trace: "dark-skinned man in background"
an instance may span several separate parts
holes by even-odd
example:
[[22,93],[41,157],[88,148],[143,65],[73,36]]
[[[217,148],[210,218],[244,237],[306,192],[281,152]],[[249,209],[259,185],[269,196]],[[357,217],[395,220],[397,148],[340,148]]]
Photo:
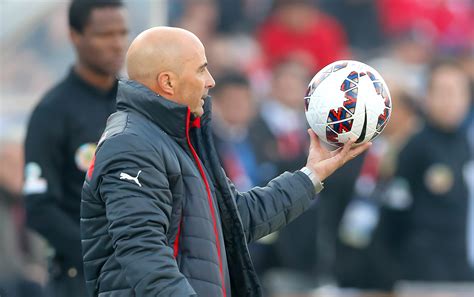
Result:
[[121,0],[72,0],[69,10],[70,38],[76,52],[76,62],[66,77],[43,97],[32,113],[25,142],[25,179],[23,192],[25,196],[28,226],[44,237],[54,251],[50,263],[50,278],[48,288],[48,296],[86,296],[82,265],[79,219],[80,211],[81,190],[85,174],[95,150],[96,145],[105,126],[107,117],[115,110],[115,99],[117,88],[117,76],[123,65],[125,51],[128,41],[128,29],[126,12]]

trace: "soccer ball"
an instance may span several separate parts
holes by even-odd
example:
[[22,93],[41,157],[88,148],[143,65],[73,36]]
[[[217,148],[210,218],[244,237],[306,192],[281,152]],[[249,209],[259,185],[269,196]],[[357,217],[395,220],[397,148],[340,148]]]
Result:
[[380,134],[388,122],[391,113],[392,105],[388,87],[379,73],[368,65],[360,62],[348,60],[335,62],[326,66],[315,75],[309,84],[305,97],[305,111],[308,123],[321,140],[334,147],[340,147],[352,138],[357,139],[355,144],[361,144],[370,141]]

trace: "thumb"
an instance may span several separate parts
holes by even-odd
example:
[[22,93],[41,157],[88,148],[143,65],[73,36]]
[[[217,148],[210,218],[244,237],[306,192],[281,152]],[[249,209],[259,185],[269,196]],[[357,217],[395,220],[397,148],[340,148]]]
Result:
[[310,137],[310,150],[315,149],[319,149],[320,147],[320,143],[319,139],[315,133],[310,127],[307,131]]

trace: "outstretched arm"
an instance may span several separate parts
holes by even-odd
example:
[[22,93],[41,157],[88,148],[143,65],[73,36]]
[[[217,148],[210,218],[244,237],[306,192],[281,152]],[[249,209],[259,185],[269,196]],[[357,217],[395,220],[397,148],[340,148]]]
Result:
[[319,140],[313,131],[309,129],[308,131],[311,141],[307,163],[305,167],[312,173],[297,171],[293,173],[286,172],[269,182],[267,186],[262,188],[258,187],[244,193],[238,192],[231,183],[231,189],[234,193],[248,242],[255,241],[262,237],[278,230],[293,220],[306,210],[310,205],[311,201],[322,188],[322,182],[336,170],[352,159],[359,155],[370,147],[371,143],[353,147],[354,141],[347,142],[344,147],[334,151],[330,151],[326,149],[320,144]]

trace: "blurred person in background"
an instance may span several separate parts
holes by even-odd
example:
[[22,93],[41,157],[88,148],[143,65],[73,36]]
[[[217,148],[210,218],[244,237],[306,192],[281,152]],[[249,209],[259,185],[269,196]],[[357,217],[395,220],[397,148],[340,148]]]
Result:
[[[307,89],[307,85],[310,79],[310,69],[298,59],[285,59],[274,66],[270,83],[270,89],[266,98],[261,100],[258,115],[251,125],[250,138],[255,148],[255,153],[258,165],[261,185],[266,183],[279,172],[295,170],[304,165],[306,152],[309,145],[306,134],[307,126],[302,99]],[[311,283],[306,280],[305,276],[311,276],[315,267],[315,240],[308,242],[307,238],[316,238],[316,209],[313,203],[307,211],[284,229],[263,240],[252,246],[253,257],[259,265],[258,270],[263,275],[264,285],[269,292],[279,292],[282,284],[279,279],[287,279],[286,285],[293,287],[306,287]],[[289,277],[281,278],[282,274]]]
[[316,258],[316,273],[317,285],[321,287],[338,285],[341,271],[340,266],[345,252],[341,245],[338,235],[338,229],[346,207],[349,203],[353,195],[354,186],[363,164],[365,156],[364,154],[334,174],[324,182],[330,187],[327,191],[319,193],[318,205],[316,213],[316,220],[315,229],[316,237],[314,237]]
[[237,70],[244,73],[249,79],[252,88],[258,97],[268,90],[269,75],[261,49],[253,31],[249,30],[251,21],[246,17],[249,12],[259,15],[264,13],[272,0],[234,0],[175,0],[168,7],[169,24],[188,30],[196,35],[206,44],[207,52],[214,62],[208,67],[217,78],[229,71]]
[[348,40],[351,47],[351,51],[358,55],[358,57],[367,57],[375,52],[382,45],[383,39],[383,35],[380,28],[380,23],[376,0],[318,0],[319,5],[323,10],[337,18],[346,31]]
[[[395,176],[399,162],[400,154],[414,134],[419,132],[423,122],[416,99],[409,95],[400,84],[394,81],[387,81],[390,88],[393,107],[389,123],[379,138],[382,143],[382,148],[378,163],[377,184],[373,192],[373,200],[380,208],[380,214],[373,232],[372,239],[369,238],[365,256],[374,256],[367,261],[369,268],[365,268],[371,273],[359,287],[388,291],[392,290],[400,271],[400,264],[395,256],[393,247],[398,246],[396,242],[398,226],[391,224],[390,218],[406,208],[410,202],[409,196],[399,195],[395,192],[397,183]],[[361,264],[361,269],[353,273],[359,273],[365,269]]]
[[[248,79],[240,73],[234,71],[225,73],[217,78],[216,85],[211,91],[213,98],[213,109],[214,113],[213,126],[215,144],[224,169],[239,191],[246,191],[257,185],[264,186],[273,175],[267,171],[271,166],[275,170],[292,170],[293,166],[299,166],[301,162],[294,164],[290,161],[285,165],[278,164],[282,159],[288,157],[284,153],[271,161],[262,151],[262,145],[271,150],[270,145],[276,145],[273,138],[270,134],[262,134],[262,120],[255,122],[255,118],[258,108]],[[264,278],[264,287],[270,287],[265,280],[269,278],[265,276],[267,270],[280,266],[288,267],[287,263],[293,263],[292,267],[298,267],[294,271],[301,266],[305,267],[313,264],[307,257],[313,250],[311,244],[300,244],[298,238],[308,227],[299,218],[287,227],[292,229],[288,232],[282,230],[281,246],[286,246],[275,251],[274,241],[279,235],[271,235],[251,244],[249,248],[257,273]],[[287,77],[293,75],[292,71],[284,74],[285,69],[281,69],[278,75],[279,79],[277,84],[283,87],[283,83]],[[295,91],[294,84],[288,84],[287,87],[299,94],[303,88]],[[308,212],[302,215],[307,218],[312,217],[313,207]],[[296,253],[289,254],[286,245],[291,245]],[[306,126],[302,125],[297,133],[303,135]],[[303,146],[298,153],[306,154],[307,147]],[[275,113],[276,118],[283,115]],[[306,254],[303,260],[299,257]],[[283,116],[284,122],[289,120]],[[295,258],[301,260],[295,263]],[[295,227],[299,231],[295,233]],[[277,255],[277,251],[282,254]]]
[[255,153],[255,148],[250,139],[250,126],[256,114],[256,106],[250,84],[246,77],[242,74],[237,72],[228,72],[217,78],[216,87],[212,88],[214,118],[213,121],[213,133],[217,151],[224,168],[230,179],[234,181],[237,189],[241,191],[246,191],[257,185],[263,184],[259,174],[259,170]]
[[255,23],[256,19],[266,12],[265,9],[272,0],[219,0],[220,19],[219,20],[218,31],[225,34],[245,31],[246,33],[254,30],[256,24]]
[[86,296],[83,273],[79,222],[80,212],[81,191],[85,173],[92,159],[99,138],[105,126],[107,117],[115,110],[115,99],[117,88],[117,76],[123,65],[128,29],[126,12],[121,0],[73,0],[69,9],[69,25],[71,41],[76,51],[77,59],[66,78],[50,90],[41,100],[32,113],[29,123],[25,144],[25,179],[23,189],[26,205],[28,226],[43,236],[54,250],[50,265],[50,276],[48,288],[48,296]]
[[216,77],[223,75],[230,71],[231,72],[235,70],[244,73],[247,77],[251,78],[250,84],[255,91],[262,93],[266,90],[268,83],[268,78],[267,71],[263,64],[261,51],[255,39],[251,36],[243,34],[241,35],[229,35],[217,35],[210,43],[208,47],[209,55],[213,57],[214,61],[212,65],[208,65]]
[[378,56],[369,59],[368,63],[379,71],[389,74],[393,79],[404,86],[404,92],[406,92],[412,97],[417,100],[419,105],[425,99],[419,94],[423,94],[425,81],[428,67],[433,58],[436,53],[436,49],[430,38],[422,31],[415,28],[404,31],[399,33],[388,40],[386,45]]
[[273,68],[269,91],[266,98],[261,100],[261,104],[257,117],[253,123],[250,136],[253,142],[258,144],[256,153],[264,183],[268,182],[276,173],[288,170],[293,170],[300,167],[304,164],[306,152],[309,144],[306,134],[307,124],[304,112],[304,105],[302,99],[305,93],[311,74],[306,65],[297,60],[287,59],[289,60],[282,61]]
[[419,125],[418,117],[414,99],[404,92],[402,88],[393,81],[389,81],[392,103],[396,110],[392,110],[390,121],[381,136],[374,140],[374,144],[365,155],[355,177],[346,176],[352,183],[349,195],[335,201],[333,196],[327,197],[329,201],[324,200],[320,207],[322,216],[327,217],[332,215],[333,211],[325,206],[339,207],[340,211],[332,221],[337,225],[331,226],[322,223],[320,227],[331,231],[320,230],[321,234],[319,247],[326,247],[320,250],[318,255],[321,259],[321,272],[332,272],[332,275],[321,275],[322,278],[331,279],[340,287],[387,291],[392,289],[397,266],[391,254],[391,244],[389,240],[393,230],[385,226],[382,219],[385,208],[396,210],[406,205],[407,201],[403,201],[400,197],[388,197],[384,194],[392,183],[392,179],[395,172],[399,153]]
[[267,59],[267,62],[270,68],[282,61],[288,59],[297,59],[304,63],[314,71],[318,70],[330,63],[343,58],[348,58],[349,53],[346,35],[343,28],[336,19],[324,13],[315,7],[310,0],[275,0],[272,11],[265,21],[257,31],[257,38]]
[[[380,70],[384,69],[404,80],[407,93],[419,100],[421,105],[424,98],[420,98],[419,94],[423,94],[424,90],[425,77],[429,66],[433,58],[437,55],[466,56],[466,61],[471,60],[474,41],[474,20],[472,16],[474,12],[474,2],[470,0],[438,0],[434,1],[412,0],[382,0],[374,2],[377,8],[382,31],[389,47],[382,49],[380,56],[372,60],[370,64]],[[470,65],[463,63],[467,70],[472,73]]]
[[469,112],[471,96],[468,77],[456,60],[440,59],[432,64],[428,75],[426,99],[423,105],[426,122],[420,131],[413,136],[401,152],[394,181],[393,195],[411,200],[391,220],[394,256],[401,265],[399,279],[414,281],[474,281],[473,269],[468,266],[467,251],[467,229],[468,195],[467,182],[464,174],[466,165],[471,158],[466,132],[461,125]]
[[[174,26],[186,29],[194,33],[206,44],[212,40],[215,37],[220,16],[219,12],[219,1],[213,0],[181,0],[179,4],[180,10],[179,14],[172,19],[170,23]],[[172,3],[169,8],[171,9],[177,4]]]
[[42,290],[41,286],[46,278],[46,272],[41,268],[40,263],[35,263],[33,242],[25,227],[25,216],[21,198],[23,158],[23,152],[21,144],[9,141],[2,141],[0,148],[0,258],[0,296],[13,297],[19,297],[42,296]]
[[[268,75],[264,63],[260,48],[253,35],[238,29],[240,25],[245,26],[246,21],[241,13],[245,1],[224,0],[219,1],[215,0],[176,0],[169,7],[170,24],[190,31],[197,35],[207,46],[208,55],[213,57],[213,62],[209,67],[216,77],[223,75],[229,71],[235,70],[244,72],[246,76],[250,78],[250,82],[252,87],[256,92],[261,93],[265,91],[267,86]],[[253,3],[258,7],[262,3]],[[228,16],[232,13],[232,17]]]
[[[263,123],[261,118],[255,122],[255,118],[258,108],[248,79],[240,73],[234,71],[222,74],[217,79],[216,86],[210,91],[213,98],[213,108],[214,112],[213,127],[215,143],[222,165],[230,179],[235,183],[237,189],[241,191],[248,190],[257,185],[264,186],[272,176],[274,170],[285,169],[278,163],[287,156],[283,154],[271,160],[267,154],[262,152],[262,145],[269,151],[274,151],[276,147],[270,148],[271,145],[276,145],[268,127],[262,127]],[[273,242],[279,236],[271,235],[250,245],[249,248],[257,273],[264,278],[264,287],[266,286],[265,273],[270,269],[280,265],[280,261],[275,252]],[[285,73],[283,68],[278,75],[279,79],[275,78],[275,85],[279,84],[282,88],[287,76],[292,76],[293,72]],[[294,85],[299,86],[295,84],[286,85],[298,94],[304,89],[302,84],[299,90],[295,90]],[[304,135],[305,125],[296,133]],[[306,155],[306,147],[302,147],[300,152]],[[311,245],[304,246],[311,251]],[[288,244],[293,245],[295,241],[291,240]],[[301,251],[300,246],[294,249]],[[268,132],[262,134],[262,129]],[[296,167],[301,164],[291,164]],[[310,216],[308,213],[302,216]],[[285,253],[284,257],[289,257]],[[269,167],[272,171],[268,172]]]
[[474,2],[470,0],[435,0],[431,1],[419,0],[380,0],[376,2],[379,13],[379,17],[383,31],[388,38],[395,38],[401,34],[408,31],[416,31],[421,32],[433,45],[443,53],[456,53],[471,48],[474,42],[474,20],[472,16],[474,12]]
[[[217,32],[224,35],[241,32],[252,32],[257,24],[261,23],[271,7],[273,0],[203,0],[173,0],[171,5],[168,6],[168,18],[171,24],[177,24],[176,21],[180,19],[187,18],[185,15],[194,17],[194,13],[188,14],[193,10],[197,12],[195,8],[198,6],[204,7],[210,4],[213,6],[213,10],[217,12],[210,15],[210,18],[215,20]],[[204,14],[196,18],[205,18]],[[201,14],[204,10],[199,9]],[[203,22],[208,24],[208,21]]]

